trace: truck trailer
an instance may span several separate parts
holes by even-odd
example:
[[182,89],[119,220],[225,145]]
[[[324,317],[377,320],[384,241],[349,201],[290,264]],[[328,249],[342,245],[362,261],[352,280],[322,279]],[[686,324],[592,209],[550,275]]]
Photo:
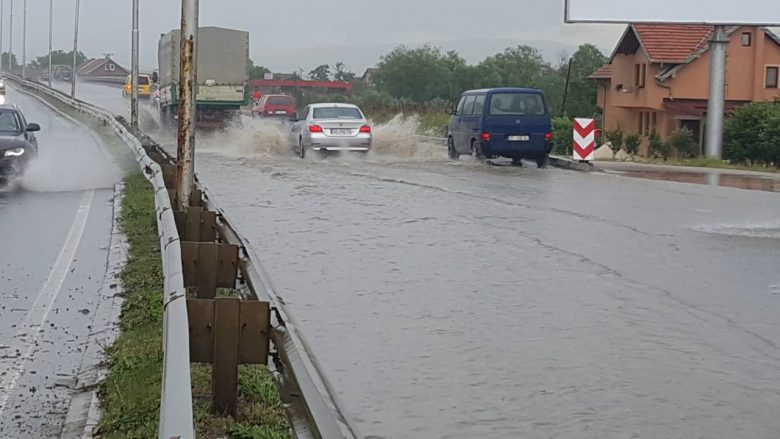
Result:
[[[198,32],[197,51],[196,57],[197,63],[196,128],[224,128],[240,114],[241,107],[247,104],[246,84],[248,79],[249,49],[249,32],[217,27],[201,27]],[[174,30],[161,36],[158,46],[159,84],[159,108],[163,122],[170,125],[175,124],[178,110],[178,88],[180,64],[180,30]]]

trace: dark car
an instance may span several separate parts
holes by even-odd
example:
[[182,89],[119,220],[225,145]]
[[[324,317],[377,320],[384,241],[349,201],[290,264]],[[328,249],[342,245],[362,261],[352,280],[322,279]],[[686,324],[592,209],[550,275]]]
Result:
[[521,159],[534,159],[539,167],[546,166],[549,153],[552,147],[552,127],[550,111],[542,90],[519,88],[499,88],[468,91],[463,94],[452,116],[448,131],[448,149],[450,158],[456,159],[462,154],[472,154],[479,160],[496,157],[504,157],[511,158],[515,164],[521,165]]
[[23,174],[32,160],[38,156],[38,143],[34,133],[40,130],[40,125],[33,123],[28,123],[21,111],[16,106],[0,105],[0,184],[12,178],[17,177]]

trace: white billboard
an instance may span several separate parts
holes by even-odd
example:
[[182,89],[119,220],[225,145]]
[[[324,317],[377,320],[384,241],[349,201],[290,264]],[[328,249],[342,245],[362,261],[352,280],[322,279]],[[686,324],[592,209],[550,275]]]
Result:
[[565,21],[569,23],[674,23],[697,24],[741,25],[780,26],[780,0],[743,0],[739,1],[729,0],[565,0]]

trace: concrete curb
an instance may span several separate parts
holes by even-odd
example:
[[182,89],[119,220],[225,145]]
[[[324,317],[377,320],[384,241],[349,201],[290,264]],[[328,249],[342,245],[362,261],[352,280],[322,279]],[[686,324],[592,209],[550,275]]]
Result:
[[578,162],[568,159],[560,157],[554,156],[549,156],[549,164],[552,166],[564,169],[573,170],[583,172],[604,172],[598,168],[590,162]]

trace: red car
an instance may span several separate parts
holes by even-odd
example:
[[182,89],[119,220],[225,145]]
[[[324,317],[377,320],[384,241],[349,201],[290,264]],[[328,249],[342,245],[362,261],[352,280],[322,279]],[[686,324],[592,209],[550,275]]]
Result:
[[254,107],[252,111],[254,116],[261,117],[276,117],[289,118],[296,114],[297,109],[295,101],[293,97],[288,95],[274,94],[270,94],[262,97],[260,101]]

